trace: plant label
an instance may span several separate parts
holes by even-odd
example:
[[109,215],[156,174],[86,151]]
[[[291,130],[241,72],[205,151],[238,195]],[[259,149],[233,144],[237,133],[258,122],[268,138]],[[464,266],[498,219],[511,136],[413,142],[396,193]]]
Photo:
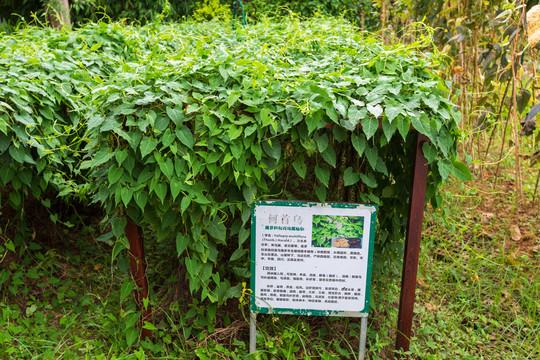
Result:
[[251,310],[255,313],[275,313],[305,315],[340,316],[354,316],[359,317],[368,315],[374,237],[376,220],[376,206],[372,205],[337,203],[320,203],[289,201],[262,201],[255,204],[252,210],[251,239],[251,287],[253,294],[251,301]]

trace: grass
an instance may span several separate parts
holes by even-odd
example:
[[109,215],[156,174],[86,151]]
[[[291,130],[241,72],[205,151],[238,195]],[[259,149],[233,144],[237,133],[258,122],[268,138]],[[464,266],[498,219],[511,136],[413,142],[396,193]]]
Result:
[[[540,267],[540,254],[538,207],[527,203],[516,206],[512,191],[499,192],[490,188],[494,182],[488,170],[487,179],[479,183],[452,183],[444,193],[445,211],[429,213],[424,232],[417,296],[416,336],[412,341],[412,352],[422,359],[538,359],[540,355],[540,281],[538,274]],[[513,180],[502,180],[500,186],[509,190],[513,189]]]

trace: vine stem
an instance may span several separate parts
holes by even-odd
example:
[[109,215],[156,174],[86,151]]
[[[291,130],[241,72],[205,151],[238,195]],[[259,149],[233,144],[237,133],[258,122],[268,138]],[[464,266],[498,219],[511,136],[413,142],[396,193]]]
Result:
[[[502,110],[504,103],[504,101],[508,92],[510,82],[508,81],[505,88],[503,95],[500,101],[499,107],[497,115],[497,119],[501,119],[502,114]],[[495,132],[497,128],[497,122],[496,122],[490,135],[490,137],[485,151],[484,158],[484,163],[487,159],[487,156],[489,152],[493,138]]]
[[534,206],[536,198],[536,195],[539,183],[540,177],[540,167],[536,178],[535,187],[533,194],[532,202],[533,206]]
[[[512,45],[512,71],[513,75],[512,90],[513,104],[514,102],[513,113],[513,131],[515,151],[515,167],[517,191],[516,198],[516,205],[519,206],[523,197],[522,186],[521,162],[519,155],[520,144],[518,124],[519,118],[517,108],[517,93],[516,83],[519,79],[521,83],[521,76],[517,74],[516,60],[516,56],[520,54],[516,53],[516,48],[520,32],[520,28],[524,23],[526,7],[524,6],[521,12],[521,14],[517,28],[517,34]],[[522,0],[522,5],[524,5],[524,0]]]

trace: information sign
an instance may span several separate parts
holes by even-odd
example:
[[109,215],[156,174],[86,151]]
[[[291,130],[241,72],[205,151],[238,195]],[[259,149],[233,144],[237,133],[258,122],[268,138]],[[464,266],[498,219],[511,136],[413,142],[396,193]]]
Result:
[[376,205],[340,203],[322,203],[287,201],[262,201],[255,204],[252,211],[251,241],[251,288],[253,292],[251,299],[251,312],[256,313],[366,317],[369,309],[369,304],[373,247],[376,219]]

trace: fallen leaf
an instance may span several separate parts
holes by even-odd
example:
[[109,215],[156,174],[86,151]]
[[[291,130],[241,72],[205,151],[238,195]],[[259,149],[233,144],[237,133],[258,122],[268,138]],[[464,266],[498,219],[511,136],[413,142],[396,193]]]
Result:
[[417,284],[423,287],[429,287],[429,285],[427,285],[419,276],[417,279]]
[[482,213],[481,216],[482,222],[489,222],[493,219],[494,215],[493,213],[488,212],[486,213]]
[[518,264],[518,260],[513,256],[511,255],[507,255],[506,258],[507,262],[512,265],[514,265]]
[[521,240],[522,239],[522,235],[520,230],[518,226],[516,225],[512,225],[511,228],[511,236],[512,240],[517,241]]

